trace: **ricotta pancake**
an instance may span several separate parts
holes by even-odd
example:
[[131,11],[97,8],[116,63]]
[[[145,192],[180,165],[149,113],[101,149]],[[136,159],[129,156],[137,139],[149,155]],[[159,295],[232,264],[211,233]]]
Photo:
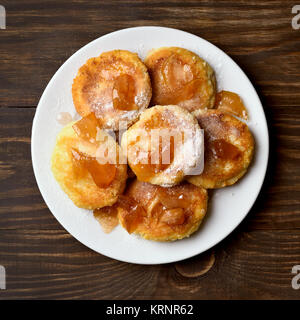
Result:
[[165,188],[136,180],[134,180],[127,189],[125,195],[121,197],[118,207],[118,215],[120,224],[130,233],[134,232],[146,239],[158,241],[171,241],[181,239],[189,236],[198,229],[207,211],[207,192],[205,189],[186,183],[173,187]]
[[84,118],[75,123],[71,123],[64,127],[58,135],[52,157],[51,168],[55,178],[63,190],[69,197],[73,201],[76,206],[87,209],[94,209],[112,205],[117,201],[118,197],[124,190],[127,177],[127,164],[119,164],[119,160],[111,161],[102,156],[101,147],[115,151],[105,154],[119,154],[120,148],[112,137],[102,130],[98,130],[96,138],[96,132],[91,131],[90,133],[84,131],[89,123],[88,118]]
[[158,185],[167,186],[171,186],[177,184],[183,180],[184,176],[191,174],[196,171],[200,174],[203,168],[203,150],[204,146],[203,135],[195,117],[185,109],[172,105],[167,106],[156,106],[146,110],[141,116],[139,120],[123,134],[121,144],[123,151],[127,153],[128,163],[134,173],[140,181],[147,182]]
[[145,63],[148,68],[151,78],[153,94],[152,99],[152,104],[167,105],[171,104],[178,105],[190,111],[194,111],[198,109],[213,108],[215,99],[216,89],[216,82],[213,70],[208,63],[192,52],[183,48],[173,47],[162,47],[151,51],[145,59]]
[[198,110],[195,114],[200,125],[204,130],[205,151],[204,156],[204,169],[202,174],[188,177],[187,180],[195,185],[205,188],[219,188],[231,185],[240,179],[246,172],[251,162],[254,151],[254,140],[250,131],[247,125],[234,117],[228,114],[218,110]]
[[148,107],[151,97],[151,85],[149,76],[146,67],[139,58],[137,54],[123,50],[112,50],[114,51],[104,52],[98,57],[89,59],[79,70],[77,75],[73,82],[72,90],[73,100],[76,110],[81,116],[85,116],[93,112],[100,121],[102,128],[117,130],[120,128],[126,128],[137,120],[141,112]]

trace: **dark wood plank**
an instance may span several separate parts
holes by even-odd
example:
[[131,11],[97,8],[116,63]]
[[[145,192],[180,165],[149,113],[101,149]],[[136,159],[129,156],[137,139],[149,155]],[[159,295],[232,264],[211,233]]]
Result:
[[[299,259],[299,249],[297,248],[299,241],[299,230],[291,231],[258,231],[260,230],[250,231],[244,230],[244,222],[234,233],[214,249],[207,253],[185,261],[177,263],[173,272],[168,272],[168,283],[171,283],[183,292],[187,299],[195,297],[203,299],[252,299],[299,299],[299,292],[291,288],[291,282],[292,278],[291,269]],[[167,284],[165,280],[163,286],[166,288]],[[176,299],[176,290],[173,296]]]
[[69,299],[186,299],[255,299],[259,298],[270,299],[299,299],[299,292],[291,287],[292,274],[291,270],[296,261],[300,261],[300,230],[288,231],[244,231],[239,227],[229,238],[209,252],[176,264],[152,266],[130,265],[104,257],[86,248],[64,231],[46,230],[29,230],[1,231],[0,244],[0,251],[1,263],[6,267],[7,279],[7,290],[0,291],[0,299],[10,298]]
[[35,106],[47,83],[55,72],[64,61],[81,47],[97,37],[122,28],[145,25],[159,25],[182,29],[203,37],[218,46],[235,59],[254,83],[266,104],[274,106],[298,106],[300,99],[300,82],[297,70],[300,69],[299,51],[300,47],[300,33],[291,27],[292,14],[291,9],[295,2],[291,1],[100,1],[66,1],[56,0],[43,2],[36,0],[22,1],[3,0],[2,4],[7,8],[7,29],[0,32],[0,42],[4,44],[0,48],[0,61],[4,62],[1,67],[0,82],[0,106]]
[[0,229],[35,228],[56,228],[62,229],[50,212],[43,200],[35,181],[32,167],[30,147],[32,122],[35,111],[35,108],[0,108],[0,152],[1,156],[0,161]]

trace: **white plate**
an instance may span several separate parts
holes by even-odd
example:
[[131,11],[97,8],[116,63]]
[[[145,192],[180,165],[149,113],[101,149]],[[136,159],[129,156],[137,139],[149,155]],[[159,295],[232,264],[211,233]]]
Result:
[[[203,252],[215,245],[231,233],[246,216],[256,199],[262,185],[267,167],[269,147],[268,132],[265,116],[261,103],[256,92],[248,78],[233,60],[219,49],[210,43],[194,35],[179,30],[159,27],[138,27],[117,31],[99,38],[80,49],[63,64],[50,81],[43,94],[38,105],[33,123],[32,134],[32,158],[34,171],[39,188],[46,203],[53,214],[63,227],[78,240],[88,247],[102,254],[115,259],[127,262],[143,264],[156,264],[173,262],[188,258]],[[216,72],[218,86],[218,90],[223,89],[234,91],[241,96],[250,114],[250,120],[248,124],[254,136],[256,143],[256,152],[254,161],[245,177],[236,185],[219,190],[214,193],[206,218],[199,231],[189,238],[175,242],[167,243],[148,241],[127,233],[120,225],[111,234],[104,234],[91,211],[77,208],[61,189],[51,173],[50,166],[50,160],[56,136],[62,127],[56,119],[59,112],[69,112],[73,115],[77,114],[72,101],[71,88],[72,82],[77,73],[79,67],[85,63],[88,58],[99,56],[102,52],[117,49],[124,49],[137,52],[143,60],[149,50],[163,46],[178,46],[191,50],[209,62]]]

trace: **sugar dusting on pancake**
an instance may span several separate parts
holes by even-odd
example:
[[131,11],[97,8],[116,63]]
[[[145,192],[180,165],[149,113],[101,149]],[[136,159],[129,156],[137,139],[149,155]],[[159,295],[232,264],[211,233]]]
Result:
[[[194,170],[198,170],[199,175],[201,173],[203,165],[203,151],[204,145],[203,138],[203,134],[194,116],[186,110],[180,107],[169,105],[171,106],[155,106],[145,111],[137,122],[124,133],[121,144],[123,150],[126,150],[129,165],[140,181],[148,182],[159,185],[165,186],[169,186],[177,184],[188,174],[193,174]],[[167,161],[163,161],[165,154]]]
[[254,140],[250,131],[247,125],[229,114],[216,110],[198,110],[195,114],[200,126],[204,129],[205,151],[204,169],[201,175],[190,176],[187,180],[195,185],[207,188],[219,188],[234,184],[237,181],[245,174],[251,162],[254,151]]
[[100,121],[103,128],[118,130],[122,120],[126,127],[136,121],[142,111],[148,107],[151,97],[151,87],[149,75],[145,66],[139,58],[137,54],[124,50],[115,50],[102,53],[99,57],[90,59],[80,68],[76,77],[73,82],[72,91],[74,104],[77,111],[81,116],[86,116],[92,111]]

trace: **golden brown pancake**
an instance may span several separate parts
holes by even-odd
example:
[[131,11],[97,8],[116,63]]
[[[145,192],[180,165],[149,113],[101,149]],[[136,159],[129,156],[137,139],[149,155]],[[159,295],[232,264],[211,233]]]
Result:
[[204,169],[201,175],[190,176],[186,179],[195,185],[205,188],[218,188],[228,186],[233,184],[241,178],[246,172],[252,160],[254,149],[254,141],[251,133],[247,125],[234,117],[230,115],[217,110],[198,110],[195,114],[200,125],[204,132],[205,149],[204,156]]
[[[51,168],[55,178],[59,184],[76,206],[88,209],[94,209],[112,205],[117,201],[118,197],[123,191],[125,187],[127,176],[127,166],[123,164],[104,163],[104,161],[99,161],[99,151],[104,142],[99,142],[100,146],[94,143],[94,138],[89,136],[90,141],[82,138],[75,131],[73,127],[76,123],[70,123],[60,131],[57,137],[56,144],[52,155]],[[98,130],[97,136],[97,140],[101,141],[105,141],[105,146],[119,151],[119,147],[112,137],[103,131]]]
[[215,99],[216,82],[213,70],[207,63],[194,53],[186,49],[175,47],[162,47],[151,51],[145,59],[145,63],[149,71],[151,79],[153,93],[152,100],[152,104],[167,105],[171,104],[178,105],[190,111],[207,108],[213,108]]
[[146,110],[141,116],[139,120],[123,134],[121,144],[123,150],[127,153],[128,163],[134,173],[140,181],[148,182],[154,184],[166,186],[171,186],[179,183],[186,175],[190,174],[199,165],[199,161],[203,155],[203,149],[204,145],[202,133],[195,117],[185,109],[177,106],[156,106]]
[[181,239],[189,236],[198,229],[206,213],[207,207],[207,191],[202,188],[194,186],[188,183],[184,183],[180,185],[168,188],[153,185],[135,180],[128,186],[126,193],[126,197],[122,196],[118,208],[118,215],[120,224],[130,233],[134,232],[146,239],[158,241],[171,241]]
[[123,129],[127,125],[120,123],[125,121],[129,125],[135,122],[143,110],[148,107],[151,97],[151,87],[149,75],[145,66],[139,58],[137,54],[123,50],[115,50],[103,53],[98,57],[89,59],[79,70],[72,87],[72,92],[74,104],[77,111],[81,116],[85,116],[92,112],[95,113],[96,117],[101,120],[102,128],[106,128],[116,130],[118,129],[121,124]]

